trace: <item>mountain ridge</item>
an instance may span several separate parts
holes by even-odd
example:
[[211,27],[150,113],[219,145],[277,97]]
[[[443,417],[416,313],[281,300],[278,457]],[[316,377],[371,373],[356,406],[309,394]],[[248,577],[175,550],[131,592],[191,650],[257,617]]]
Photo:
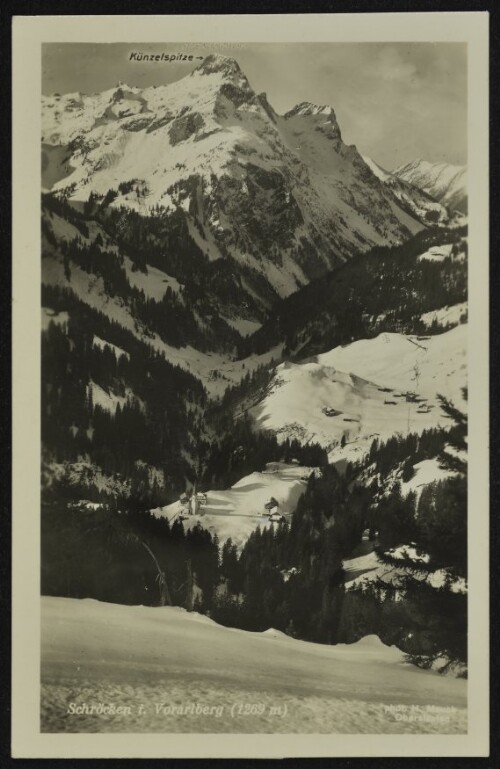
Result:
[[467,202],[466,179],[467,173],[466,166],[453,165],[445,162],[432,162],[420,158],[392,170],[393,175],[410,183],[431,195],[431,196],[451,209],[467,214]]
[[[256,274],[279,296],[285,296],[353,255],[374,245],[401,242],[424,227],[413,209],[401,204],[396,195],[369,171],[357,149],[344,143],[333,107],[303,102],[280,117],[263,95],[256,94],[235,59],[215,56],[208,57],[188,75],[168,85],[140,89],[122,84],[92,96],[77,93],[42,98],[44,173],[49,191],[81,206],[93,195],[103,199],[112,189],[116,194],[108,203],[109,210],[123,208],[147,217],[156,209],[167,215],[180,211],[191,234],[211,259],[227,258]],[[254,279],[249,288],[259,296],[263,293]]]

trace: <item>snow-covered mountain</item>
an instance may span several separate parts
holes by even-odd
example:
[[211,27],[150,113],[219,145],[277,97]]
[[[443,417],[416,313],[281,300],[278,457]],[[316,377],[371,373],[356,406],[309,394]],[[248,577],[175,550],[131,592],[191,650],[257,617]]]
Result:
[[[282,438],[296,438],[307,444],[318,441],[335,459],[356,459],[376,434],[384,438],[407,429],[408,404],[383,388],[411,389],[407,375],[414,363],[407,357],[423,347],[416,337],[463,321],[466,315],[466,235],[459,228],[430,227],[421,222],[446,224],[447,208],[344,143],[333,108],[305,102],[278,116],[264,95],[256,95],[235,60],[211,55],[187,77],[165,86],[144,89],[122,85],[99,94],[43,97],[42,257],[44,354],[53,364],[44,368],[44,471],[50,487],[58,487],[67,480],[77,499],[128,494],[131,488],[156,486],[152,508],[176,498],[186,482],[220,447],[243,412],[250,409],[256,425]],[[441,424],[435,397],[447,380],[427,392],[429,411],[420,412],[412,405],[411,430]],[[387,382],[369,361],[386,361],[388,372],[404,361],[411,367]],[[213,515],[233,503],[232,490],[213,504]],[[240,478],[251,478],[264,464],[249,462]],[[340,351],[355,349],[358,362],[337,360]],[[445,369],[451,381],[462,384],[462,370]],[[217,398],[227,424],[210,412]],[[293,494],[302,488],[302,479],[293,479]],[[452,350],[462,364],[462,346]],[[134,432],[133,446],[121,439]],[[233,462],[229,448],[223,458]]]
[[43,188],[68,198],[75,205],[102,216],[121,207],[147,217],[154,213],[181,217],[191,238],[211,262],[226,258],[244,270],[243,283],[258,297],[285,296],[352,255],[373,245],[401,242],[422,228],[419,206],[411,206],[371,171],[355,147],[344,143],[333,107],[301,103],[284,115],[277,115],[264,94],[256,95],[236,61],[222,56],[210,56],[187,76],[169,85],[140,89],[122,84],[96,95],[75,94],[43,96]]
[[[397,433],[405,435],[410,431],[419,433],[431,427],[449,427],[449,420],[441,410],[437,395],[443,395],[453,401],[460,409],[464,407],[462,389],[466,384],[467,326],[462,324],[443,334],[425,337],[384,333],[373,339],[360,340],[298,363],[284,362],[277,367],[275,375],[262,400],[250,410],[259,428],[274,430],[282,439],[295,438],[303,442],[316,441],[329,450],[331,461],[362,459],[375,438],[383,441]],[[409,392],[416,393],[416,399],[409,402],[405,395]]]
[[397,199],[402,208],[422,222],[430,223],[447,223],[450,218],[447,208],[417,186],[391,172],[385,170],[369,157],[363,156],[365,162],[377,178],[387,185]]
[[393,170],[391,174],[419,188],[433,197],[451,210],[456,210],[462,213],[467,213],[467,172],[465,166],[458,166],[442,162],[432,163],[423,159],[418,159]]

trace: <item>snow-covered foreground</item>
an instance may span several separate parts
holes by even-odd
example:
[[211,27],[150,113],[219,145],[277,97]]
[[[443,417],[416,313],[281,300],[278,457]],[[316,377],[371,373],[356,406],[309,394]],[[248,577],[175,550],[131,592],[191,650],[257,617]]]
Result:
[[[297,438],[303,442],[317,441],[330,450],[330,461],[359,459],[368,450],[373,439],[386,440],[395,433],[420,432],[427,428],[449,425],[449,421],[441,410],[437,396],[441,394],[449,398],[460,408],[464,408],[462,389],[466,384],[467,338],[467,325],[463,324],[443,334],[432,336],[410,336],[394,333],[382,333],[376,338],[356,341],[297,364],[286,362],[277,367],[275,377],[263,401],[250,411],[259,427],[273,430],[283,437]],[[408,391],[417,393],[418,402],[407,402],[405,395]],[[346,444],[342,449],[339,444],[344,436]]]
[[[238,547],[242,546],[252,532],[259,526],[270,526],[264,506],[272,496],[278,502],[280,511],[286,518],[292,514],[299,498],[306,488],[307,479],[314,469],[293,464],[274,462],[268,464],[265,471],[252,473],[242,478],[228,490],[211,490],[207,492],[207,505],[200,509],[200,513],[186,518],[183,522],[185,528],[190,528],[198,523],[218,536],[221,543],[230,537]],[[183,508],[180,502],[175,502],[170,505],[152,510],[155,515],[168,517],[171,522],[178,517]]]
[[177,608],[130,607],[85,600],[46,597],[42,599],[41,694],[41,731],[46,732],[102,732],[391,733],[466,733],[466,681],[445,677],[404,664],[401,651],[385,646],[373,635],[351,645],[329,646],[294,640],[277,631],[254,633],[222,627],[205,617]]

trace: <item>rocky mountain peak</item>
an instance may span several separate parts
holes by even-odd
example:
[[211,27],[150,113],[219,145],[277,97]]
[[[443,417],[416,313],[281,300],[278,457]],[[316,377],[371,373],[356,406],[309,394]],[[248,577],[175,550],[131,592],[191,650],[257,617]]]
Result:
[[314,116],[319,115],[327,117],[332,122],[336,122],[336,118],[334,110],[330,105],[319,105],[309,102],[301,102],[295,106],[285,114],[285,118],[288,118],[301,115],[304,116]]
[[217,54],[209,54],[203,61],[193,72],[192,74],[198,73],[196,74],[207,75],[217,73],[221,74],[229,78],[239,78],[246,79],[237,61],[233,58]]
[[340,127],[337,121],[334,109],[329,105],[320,105],[309,102],[301,102],[284,114],[284,120],[302,130],[305,128],[308,132],[312,128],[315,132],[319,132],[329,139],[334,141],[337,151],[342,151],[342,137]]
[[276,113],[274,109],[268,100],[267,95],[264,91],[257,96],[258,101],[266,113],[273,123],[276,123]]

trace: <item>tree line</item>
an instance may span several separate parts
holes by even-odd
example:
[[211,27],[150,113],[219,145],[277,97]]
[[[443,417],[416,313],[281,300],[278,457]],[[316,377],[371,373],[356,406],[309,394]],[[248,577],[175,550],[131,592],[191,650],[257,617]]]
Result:
[[[349,464],[344,475],[325,463],[320,474],[312,473],[290,521],[256,528],[240,551],[230,539],[220,545],[216,537],[196,526],[187,532],[179,520],[173,523],[151,516],[141,495],[125,495],[104,509],[91,511],[57,500],[45,501],[42,513],[42,588],[46,593],[127,603],[174,604],[203,611],[220,623],[253,631],[275,627],[294,637],[322,643],[350,643],[372,632],[405,651],[409,659],[426,668],[441,658],[449,664],[466,661],[467,633],[467,596],[456,587],[467,575],[467,498],[466,465],[460,454],[466,444],[466,418],[446,401],[442,406],[463,420],[455,425],[455,434],[441,433],[439,460],[450,472],[449,478],[426,486],[418,499],[413,493],[403,496],[398,482],[385,495],[364,474],[373,455],[363,463]],[[377,580],[355,587],[346,586],[344,562],[367,546],[362,534],[370,528],[372,543],[380,561],[397,576],[393,581]],[[382,444],[378,450],[392,452],[394,464],[385,467],[384,477],[402,467],[404,454],[415,438],[407,436],[397,451]],[[429,431],[420,448],[422,457],[434,452],[438,444],[436,431]],[[430,576],[441,573],[441,584],[433,585]]]
[[[340,267],[304,287],[280,302],[271,310],[269,318],[254,334],[240,343],[239,352],[242,358],[251,353],[261,354],[284,340],[283,356],[293,357],[298,350],[301,356],[314,354],[363,338],[373,337],[382,332],[427,333],[429,328],[419,319],[422,314],[465,301],[467,296],[466,228],[457,229],[433,228],[423,231],[401,245],[389,247],[377,246],[364,253],[353,257]],[[439,261],[417,259],[428,248],[450,242],[453,247],[450,256]]]

